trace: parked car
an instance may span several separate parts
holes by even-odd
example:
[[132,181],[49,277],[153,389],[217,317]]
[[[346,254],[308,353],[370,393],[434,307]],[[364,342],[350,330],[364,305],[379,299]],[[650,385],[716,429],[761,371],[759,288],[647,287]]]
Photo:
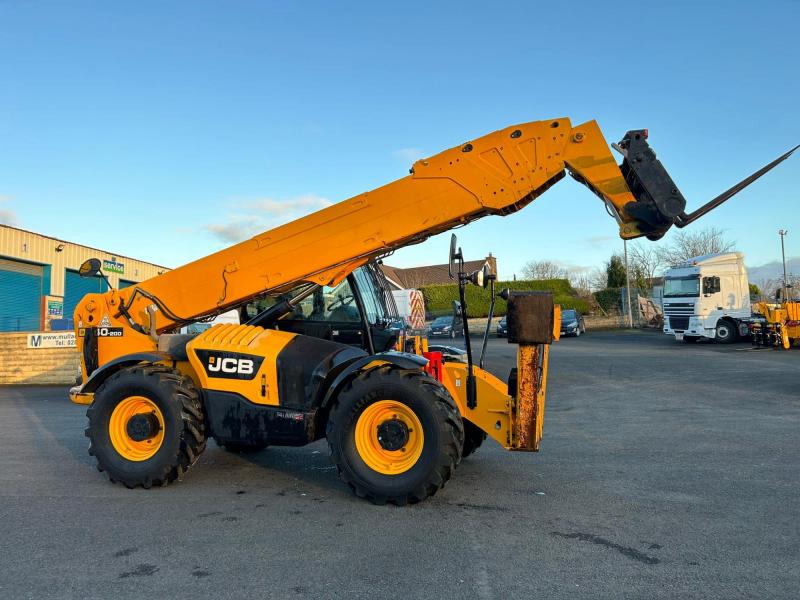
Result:
[[445,316],[437,317],[432,323],[428,331],[428,337],[448,337],[452,339],[463,334],[463,323],[460,317],[453,315],[447,315]]
[[585,324],[583,316],[578,311],[571,309],[566,309],[561,311],[561,336],[566,336],[570,335],[578,337],[585,332]]
[[386,328],[398,334],[398,335],[403,332],[408,333],[411,329],[404,317],[400,317],[391,322]]
[[503,316],[499,322],[496,329],[496,333],[497,337],[507,337],[507,317]]

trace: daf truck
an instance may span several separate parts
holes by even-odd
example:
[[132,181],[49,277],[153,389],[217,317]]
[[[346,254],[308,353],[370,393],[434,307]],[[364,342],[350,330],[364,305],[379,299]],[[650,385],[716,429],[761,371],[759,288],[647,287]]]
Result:
[[748,337],[752,311],[747,273],[744,262],[744,255],[738,251],[698,256],[667,270],[664,277],[663,305],[664,321],[664,332],[686,342],[694,342],[705,338],[720,343],[730,343],[741,337]]

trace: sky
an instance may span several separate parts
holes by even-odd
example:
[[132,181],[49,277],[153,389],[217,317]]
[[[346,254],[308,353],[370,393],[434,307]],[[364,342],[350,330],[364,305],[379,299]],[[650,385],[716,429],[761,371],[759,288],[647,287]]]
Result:
[[[610,143],[630,129],[649,128],[651,144],[688,201],[687,209],[695,208],[800,142],[800,46],[797,42],[800,1],[624,3],[442,2],[365,3],[347,2],[53,2],[0,0],[0,222],[171,267],[194,260],[246,237],[405,176],[412,162],[511,124],[568,116],[576,123],[596,118]],[[467,259],[497,255],[501,278],[511,278],[528,260],[551,260],[575,270],[594,268],[622,249],[616,225],[594,195],[568,177],[523,210],[508,217],[488,217],[457,231]],[[800,156],[796,155],[691,228],[718,227],[744,252],[751,268],[780,260],[779,228],[786,228],[786,257],[800,259]],[[401,267],[446,262],[448,235],[397,252],[387,263]]]

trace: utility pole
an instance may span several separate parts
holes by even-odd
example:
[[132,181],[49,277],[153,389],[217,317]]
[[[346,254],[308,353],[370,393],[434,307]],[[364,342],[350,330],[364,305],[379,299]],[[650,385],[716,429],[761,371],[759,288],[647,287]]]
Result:
[[787,276],[785,255],[784,238],[788,233],[788,231],[781,228],[778,232],[781,238],[782,261],[783,267],[783,289],[781,299],[782,304],[786,302],[788,290],[788,283]]
[[627,307],[628,327],[633,329],[632,309],[631,304],[630,281],[628,262],[627,244],[627,240],[625,239],[623,240],[624,248],[624,259],[626,275],[626,285]]

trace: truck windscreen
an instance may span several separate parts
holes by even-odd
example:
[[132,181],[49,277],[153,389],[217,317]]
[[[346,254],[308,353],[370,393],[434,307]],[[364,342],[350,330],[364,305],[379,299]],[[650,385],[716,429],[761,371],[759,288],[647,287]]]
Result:
[[700,279],[698,275],[683,277],[671,277],[665,278],[664,287],[664,297],[698,297],[700,290]]

